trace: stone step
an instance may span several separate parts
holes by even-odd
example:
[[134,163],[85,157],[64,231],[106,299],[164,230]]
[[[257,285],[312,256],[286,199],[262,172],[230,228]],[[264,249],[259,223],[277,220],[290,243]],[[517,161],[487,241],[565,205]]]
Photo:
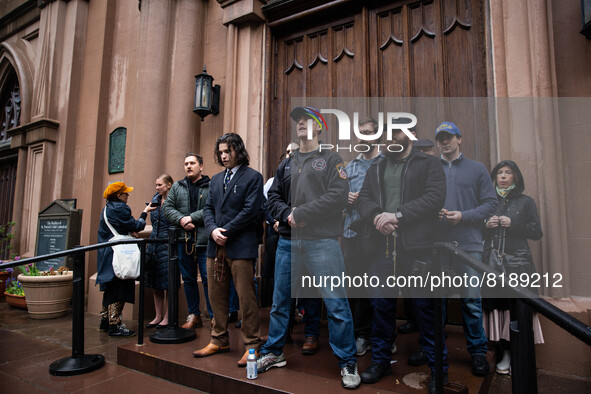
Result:
[[[245,369],[235,366],[245,350],[242,345],[240,330],[230,323],[230,352],[215,355],[205,358],[193,358],[192,352],[203,347],[210,341],[210,330],[207,323],[203,328],[197,329],[197,339],[183,344],[156,344],[149,341],[149,330],[142,346],[138,346],[136,342],[130,342],[117,348],[117,364],[199,390],[213,393],[220,392],[262,393],[271,392],[292,392],[296,393],[349,392],[340,386],[340,370],[329,346],[327,322],[322,320],[319,352],[315,355],[307,356],[301,354],[300,350],[304,340],[303,324],[295,325],[292,335],[293,343],[287,344],[284,349],[287,365],[283,368],[274,368],[259,376],[257,380],[247,380]],[[385,377],[377,383],[372,385],[362,384],[358,392],[375,392],[410,393],[425,392],[428,383],[429,371],[428,366],[414,367],[407,365],[407,356],[418,348],[418,333],[406,335],[399,335],[396,341],[398,350],[392,357],[392,375]],[[465,341],[461,326],[447,326],[450,366],[450,381],[467,387],[470,393],[487,392],[492,377],[492,373],[486,378],[474,377],[471,372],[471,359],[465,348]],[[369,366],[372,354],[369,352],[358,360],[360,372]],[[262,323],[261,332],[266,334],[268,329],[268,309],[262,309],[261,314]],[[489,363],[493,364],[493,352],[488,352]]]

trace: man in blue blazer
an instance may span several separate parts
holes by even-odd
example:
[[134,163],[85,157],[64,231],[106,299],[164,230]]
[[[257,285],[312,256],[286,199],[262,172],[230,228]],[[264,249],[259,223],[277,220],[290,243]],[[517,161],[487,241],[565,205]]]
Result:
[[217,163],[226,169],[212,177],[209,195],[203,211],[204,215],[205,230],[209,236],[207,252],[207,269],[210,300],[215,318],[215,323],[212,329],[210,343],[204,348],[194,352],[194,357],[205,357],[217,353],[229,351],[228,323],[230,278],[233,278],[238,297],[243,320],[242,327],[242,336],[246,351],[238,363],[238,367],[245,367],[249,348],[254,348],[258,355],[260,344],[260,321],[254,281],[254,261],[258,255],[258,245],[257,232],[260,222],[263,199],[263,178],[260,173],[249,167],[249,157],[241,137],[234,133],[227,133],[217,140],[214,152]]

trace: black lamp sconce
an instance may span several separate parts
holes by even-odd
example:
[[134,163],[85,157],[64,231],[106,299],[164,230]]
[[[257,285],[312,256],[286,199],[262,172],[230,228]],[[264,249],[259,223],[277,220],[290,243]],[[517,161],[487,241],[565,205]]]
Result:
[[214,78],[211,75],[207,74],[205,66],[202,73],[195,76],[195,100],[193,112],[200,116],[202,122],[207,115],[211,114],[215,115],[219,114],[220,85],[213,85]]

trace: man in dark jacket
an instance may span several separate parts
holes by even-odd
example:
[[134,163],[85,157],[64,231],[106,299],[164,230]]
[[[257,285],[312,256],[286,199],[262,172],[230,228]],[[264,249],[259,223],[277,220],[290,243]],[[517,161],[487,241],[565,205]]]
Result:
[[206,258],[207,236],[204,226],[203,208],[208,197],[210,178],[203,174],[203,158],[195,153],[187,153],[184,162],[186,177],[174,183],[165,201],[163,211],[168,222],[181,227],[187,244],[179,244],[179,266],[184,284],[185,295],[187,302],[189,315],[182,327],[189,329],[197,328],[202,326],[199,307],[199,292],[197,280],[197,271],[199,267],[207,307],[210,317],[213,315],[208,293],[208,279],[206,267]]
[[[279,220],[279,240],[276,258],[273,303],[270,317],[269,338],[261,350],[261,356],[257,362],[257,370],[262,373],[273,367],[282,367],[287,365],[283,351],[290,314],[292,281],[292,266],[298,273],[293,275],[294,280],[301,280],[299,271],[305,269],[312,275],[340,276],[344,270],[344,262],[337,239],[342,233],[342,213],[347,201],[348,186],[345,168],[339,155],[331,151],[319,149],[318,136],[323,128],[318,118],[318,111],[309,107],[296,107],[291,113],[291,118],[296,121],[300,147],[280,164],[269,194],[269,204],[273,217]],[[342,386],[349,389],[356,389],[360,383],[355,355],[356,351],[352,318],[345,292],[341,287],[333,292],[325,286],[319,289],[326,305],[329,322],[329,342],[341,368]],[[312,138],[308,139],[310,121]]]
[[227,133],[218,139],[214,150],[217,163],[226,169],[212,177],[210,191],[204,210],[205,230],[209,237],[207,252],[207,268],[210,279],[209,286],[212,307],[215,315],[215,322],[212,328],[210,343],[205,347],[193,353],[195,357],[206,357],[217,353],[229,351],[228,321],[230,276],[232,277],[238,296],[240,309],[242,313],[242,337],[246,350],[237,365],[245,368],[249,349],[253,349],[258,352],[260,345],[260,319],[255,290],[254,273],[254,260],[258,257],[259,222],[264,198],[263,193],[263,179],[260,173],[249,167],[249,157],[241,137],[235,133]]
[[[437,159],[412,148],[412,142],[402,131],[398,130],[393,133],[393,142],[400,146],[400,152],[386,152],[386,158],[368,169],[363,185],[357,200],[357,207],[360,215],[371,227],[370,236],[367,242],[372,242],[374,253],[371,257],[372,265],[372,273],[382,273],[381,281],[385,281],[387,275],[405,276],[411,274],[418,262],[428,263],[430,256],[430,247],[436,239],[436,227],[439,211],[445,202],[446,186],[444,173]],[[372,297],[373,321],[371,338],[372,346],[372,362],[369,368],[360,374],[363,383],[373,383],[391,373],[391,350],[396,324],[396,292],[381,289]],[[431,369],[434,372],[435,347],[433,309],[432,300],[423,298],[413,298],[412,303]],[[447,376],[446,347],[444,347],[444,371]]]

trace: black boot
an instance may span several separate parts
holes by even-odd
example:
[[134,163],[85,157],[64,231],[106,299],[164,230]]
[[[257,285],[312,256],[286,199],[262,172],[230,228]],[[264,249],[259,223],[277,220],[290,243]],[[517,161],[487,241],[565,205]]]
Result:
[[136,335],[135,331],[130,330],[122,323],[118,324],[120,325],[109,325],[109,336],[113,336],[130,337]]
[[408,359],[408,364],[414,366],[420,366],[426,364],[428,360],[427,356],[423,350],[419,348],[419,350],[411,354]]
[[369,384],[378,382],[382,377],[388,375],[392,373],[391,364],[381,364],[376,362],[372,362],[370,366],[365,371],[360,374],[361,380],[364,383],[369,383]]
[[101,318],[100,323],[100,328],[99,326],[100,331],[108,331],[109,329],[109,323],[107,318]]

